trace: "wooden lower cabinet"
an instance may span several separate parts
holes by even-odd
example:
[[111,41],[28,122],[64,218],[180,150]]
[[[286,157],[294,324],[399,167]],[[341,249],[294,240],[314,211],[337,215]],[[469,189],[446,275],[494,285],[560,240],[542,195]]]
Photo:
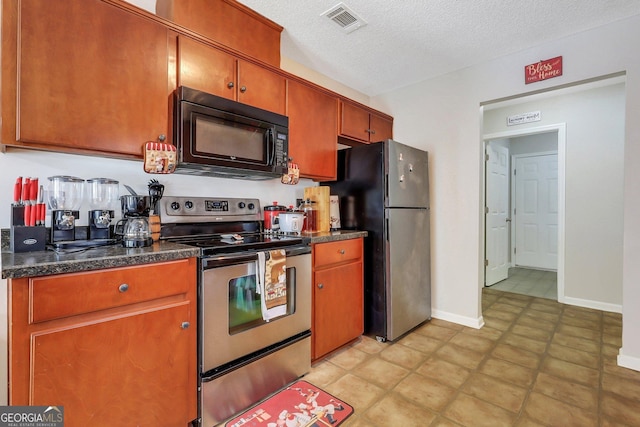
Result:
[[316,360],[357,338],[362,334],[364,329],[363,280],[363,238],[333,242],[314,244],[312,249],[313,257],[313,304],[312,335],[312,359]]
[[[9,334],[9,405],[51,405],[64,406],[65,427],[85,426],[146,425],[187,426],[197,415],[196,316],[196,261],[192,258],[140,266],[30,278],[9,280],[10,329]],[[39,316],[40,302],[47,296],[46,313]],[[59,291],[55,294],[49,288]]]

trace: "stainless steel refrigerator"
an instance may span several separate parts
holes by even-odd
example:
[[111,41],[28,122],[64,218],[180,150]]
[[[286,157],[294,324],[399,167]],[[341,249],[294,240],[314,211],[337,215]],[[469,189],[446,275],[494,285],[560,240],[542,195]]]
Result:
[[364,230],[368,232],[365,242],[364,282],[365,292],[365,334],[376,336],[379,341],[394,340],[431,317],[430,260],[430,223],[428,161],[428,153],[392,140],[353,147],[338,151],[338,181],[322,184],[330,186],[330,194],[340,196],[340,211],[342,228]]

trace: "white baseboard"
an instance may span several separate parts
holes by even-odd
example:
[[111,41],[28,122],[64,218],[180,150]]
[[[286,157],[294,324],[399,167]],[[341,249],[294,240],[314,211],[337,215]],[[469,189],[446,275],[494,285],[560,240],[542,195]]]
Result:
[[484,321],[482,315],[478,318],[474,318],[462,316],[455,314],[447,312],[436,310],[432,310],[432,317],[437,319],[446,321],[477,329],[479,329],[484,325]]
[[564,296],[566,297],[559,298],[558,302],[570,305],[600,310],[609,312],[622,313],[622,305],[589,300],[577,298],[568,297]]
[[617,357],[617,362],[619,366],[627,368],[638,371],[640,371],[640,357],[636,357],[625,355],[623,353],[623,349],[621,348]]

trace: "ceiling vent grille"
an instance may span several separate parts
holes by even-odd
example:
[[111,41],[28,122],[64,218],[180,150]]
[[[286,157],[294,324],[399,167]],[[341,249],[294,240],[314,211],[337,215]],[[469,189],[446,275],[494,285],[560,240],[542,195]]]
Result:
[[350,33],[368,24],[366,22],[343,3],[338,3],[337,5],[321,14],[321,16],[325,16],[340,26],[345,33]]

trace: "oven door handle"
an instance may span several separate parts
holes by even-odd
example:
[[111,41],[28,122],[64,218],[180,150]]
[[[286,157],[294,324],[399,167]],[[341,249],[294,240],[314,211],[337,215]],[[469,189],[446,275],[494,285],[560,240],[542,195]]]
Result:
[[253,253],[245,254],[224,254],[211,256],[206,258],[202,259],[202,269],[205,270],[229,265],[248,262],[257,261],[257,253]]
[[[257,261],[257,252],[250,252],[248,253],[238,253],[214,255],[202,259],[202,269],[205,270],[230,265]],[[286,248],[286,256],[290,257],[312,253],[309,245],[301,245],[292,247]]]

